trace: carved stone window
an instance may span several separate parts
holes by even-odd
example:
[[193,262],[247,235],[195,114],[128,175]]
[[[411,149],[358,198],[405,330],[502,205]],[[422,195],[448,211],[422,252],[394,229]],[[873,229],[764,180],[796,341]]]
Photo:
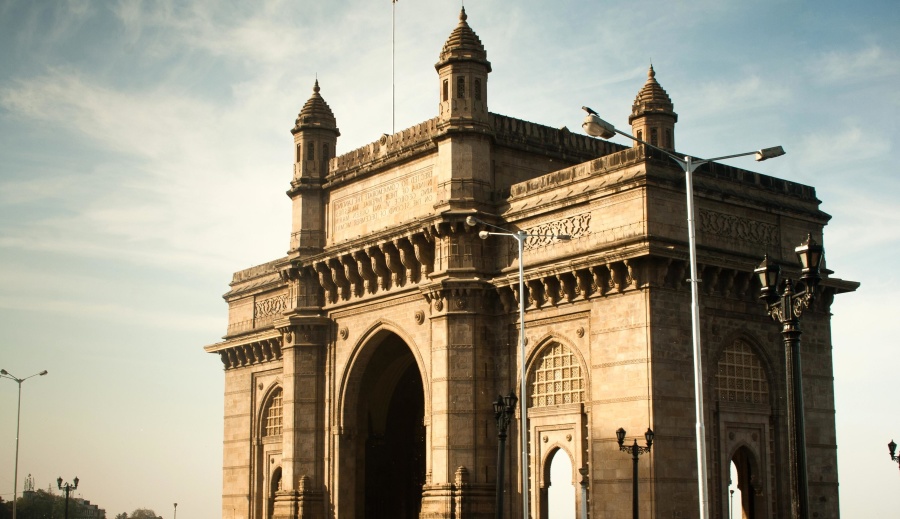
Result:
[[658,130],[655,128],[651,128],[650,133],[650,144],[656,146],[658,146]]
[[314,160],[315,156],[315,146],[313,142],[309,142],[307,146],[307,160]]
[[584,382],[581,365],[569,348],[561,344],[554,343],[543,351],[537,363],[532,376],[531,399],[531,407],[541,407],[568,404],[582,402],[584,398]]
[[449,95],[449,81],[445,79],[443,82],[442,89],[442,100],[444,101],[448,101]]
[[283,393],[281,388],[277,388],[273,393],[269,400],[264,416],[265,427],[264,436],[274,436],[281,435],[283,430]]
[[464,76],[459,76],[457,79],[457,98],[461,99],[465,98],[465,80]]
[[769,400],[769,394],[768,385],[764,369],[759,359],[747,343],[741,340],[736,340],[733,344],[725,349],[719,360],[716,373],[717,393],[717,399],[721,402],[749,404],[767,404]]
[[643,139],[643,134],[642,130],[638,130],[637,133],[636,139],[637,137],[637,139],[642,141]]
[[478,101],[482,100],[481,80],[476,78],[474,81],[473,90],[474,99]]

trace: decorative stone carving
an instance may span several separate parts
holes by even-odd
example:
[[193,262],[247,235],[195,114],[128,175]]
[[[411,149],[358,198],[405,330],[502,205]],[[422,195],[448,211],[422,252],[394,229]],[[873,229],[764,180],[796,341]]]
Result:
[[342,326],[339,331],[340,338],[343,340],[347,339],[349,335],[349,331],[347,327],[346,326]]
[[417,310],[414,315],[414,320],[415,318],[416,323],[420,325],[424,323],[425,317],[425,315],[423,311],[419,310]]
[[718,236],[735,239],[761,245],[775,245],[780,244],[779,231],[776,225],[732,215],[700,209],[700,231]]
[[[544,223],[526,230],[527,234],[543,235],[545,236],[530,236],[525,239],[524,248],[525,251],[541,248],[559,240],[551,235],[569,235],[573,240],[590,234],[590,227],[591,213],[583,213],[583,214],[567,217],[560,220]],[[517,250],[517,244],[513,244]]]
[[287,294],[281,294],[276,296],[256,301],[254,305],[254,318],[257,319],[278,315],[282,313],[286,310],[288,297]]

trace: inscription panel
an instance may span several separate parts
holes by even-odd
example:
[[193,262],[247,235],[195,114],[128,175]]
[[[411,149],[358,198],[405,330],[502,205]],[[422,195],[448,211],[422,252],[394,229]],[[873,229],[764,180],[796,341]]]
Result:
[[330,204],[331,242],[341,241],[404,222],[432,211],[436,198],[436,183],[433,174],[433,169],[430,165],[368,187],[352,189],[346,196],[337,195]]

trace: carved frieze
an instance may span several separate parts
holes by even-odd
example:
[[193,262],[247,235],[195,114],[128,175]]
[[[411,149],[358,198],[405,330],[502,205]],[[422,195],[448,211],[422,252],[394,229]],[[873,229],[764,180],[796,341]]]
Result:
[[[534,227],[526,229],[527,234],[544,235],[546,236],[531,236],[525,239],[524,248],[526,251],[541,248],[559,240],[553,235],[569,235],[573,240],[590,234],[590,229],[591,213],[583,213],[571,216],[558,220],[544,223]],[[511,251],[512,255],[516,254],[517,245],[513,240]]]
[[776,245],[780,243],[779,230],[776,225],[724,213],[700,209],[700,231],[721,237],[735,239],[759,245]]

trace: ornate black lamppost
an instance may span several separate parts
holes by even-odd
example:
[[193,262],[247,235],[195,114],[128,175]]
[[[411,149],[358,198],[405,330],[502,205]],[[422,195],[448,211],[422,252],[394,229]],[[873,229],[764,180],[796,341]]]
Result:
[[896,456],[896,449],[897,445],[892,439],[891,441],[888,445],[889,450],[891,459],[896,462],[900,465],[900,456]]
[[759,277],[762,285],[760,297],[765,303],[772,319],[781,324],[786,362],[786,382],[788,406],[788,426],[792,441],[790,446],[791,472],[792,518],[809,519],[809,507],[804,408],[800,351],[800,329],[799,320],[804,310],[812,304],[820,279],[820,267],[824,254],[824,248],[814,240],[810,234],[796,250],[802,268],[799,282],[791,279],[780,280],[780,267],[765,257],[755,272]]
[[637,439],[635,439],[633,445],[629,446],[623,445],[626,432],[623,428],[619,428],[616,432],[617,441],[621,451],[631,453],[633,461],[633,519],[639,519],[638,498],[638,463],[639,455],[650,452],[654,435],[653,431],[649,427],[645,433],[646,447],[642,447],[637,444]]
[[177,502],[173,504],[173,519],[176,519],[177,517]]
[[493,404],[495,416],[498,428],[498,457],[497,476],[496,499],[496,519],[502,519],[504,475],[504,457],[508,426],[514,413],[517,400],[515,393],[511,392],[506,396],[499,396]]
[[77,489],[79,478],[75,477],[71,485],[67,482],[63,485],[63,480],[60,476],[57,480],[58,488],[65,491],[65,510],[64,515],[65,519],[68,519],[68,507],[69,497],[70,491]]

